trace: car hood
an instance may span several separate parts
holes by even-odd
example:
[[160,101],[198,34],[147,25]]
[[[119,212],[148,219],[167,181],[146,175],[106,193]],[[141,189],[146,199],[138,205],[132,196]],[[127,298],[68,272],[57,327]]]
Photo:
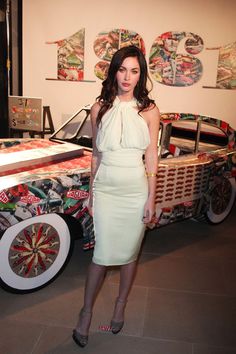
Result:
[[6,139],[0,141],[0,190],[2,190],[18,184],[27,182],[43,178],[50,178],[55,176],[66,175],[90,171],[91,153],[84,151],[82,147],[77,145],[68,143],[51,141],[44,139]]

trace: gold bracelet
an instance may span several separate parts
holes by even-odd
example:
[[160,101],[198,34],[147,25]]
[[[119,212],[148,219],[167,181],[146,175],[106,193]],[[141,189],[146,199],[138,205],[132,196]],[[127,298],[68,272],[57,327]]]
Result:
[[146,176],[149,177],[157,177],[157,173],[146,173]]

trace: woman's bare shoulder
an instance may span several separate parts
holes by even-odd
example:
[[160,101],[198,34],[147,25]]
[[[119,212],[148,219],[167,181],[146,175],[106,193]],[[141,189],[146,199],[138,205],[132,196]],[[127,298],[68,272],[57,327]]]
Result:
[[158,118],[159,120],[160,116],[160,113],[158,107],[153,103],[151,103],[148,108],[146,108],[143,112],[142,110],[142,114],[147,120],[152,119]]

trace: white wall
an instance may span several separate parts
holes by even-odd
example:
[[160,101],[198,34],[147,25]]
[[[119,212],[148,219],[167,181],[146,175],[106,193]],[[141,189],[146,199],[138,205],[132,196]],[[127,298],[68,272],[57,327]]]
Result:
[[[98,33],[103,30],[117,28],[123,28],[135,31],[141,35],[144,40],[148,59],[151,46],[157,36],[168,31],[186,31],[195,33],[204,39],[204,50],[197,56],[202,62],[204,71],[201,79],[194,85],[187,87],[171,87],[155,82],[152,96],[156,101],[161,111],[170,111],[199,113],[216,117],[228,121],[236,130],[236,90],[206,89],[201,86],[214,86],[216,81],[216,70],[217,56],[216,52],[208,51],[205,48],[222,46],[236,41],[235,19],[236,15],[236,0],[166,0],[101,0],[97,1],[73,0],[68,1],[62,0],[23,0],[23,94],[25,95],[43,98],[43,105],[50,105],[55,126],[58,127],[67,117],[75,112],[82,105],[92,103],[99,94],[102,82],[95,76],[93,69],[95,64],[99,61],[93,50],[93,43]],[[95,83],[83,82],[49,81],[44,79],[48,77],[56,77],[57,61],[57,45],[47,45],[46,41],[55,41],[71,35],[85,27],[85,80],[95,80]]]

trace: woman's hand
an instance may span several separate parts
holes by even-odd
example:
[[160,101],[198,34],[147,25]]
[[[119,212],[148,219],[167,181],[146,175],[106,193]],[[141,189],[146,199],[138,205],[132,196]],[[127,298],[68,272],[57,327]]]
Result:
[[153,198],[149,197],[146,202],[144,208],[143,223],[147,224],[148,223],[153,222],[155,218],[155,200],[153,196]]
[[88,208],[89,215],[92,217],[93,217],[93,206],[91,194],[88,201],[87,209]]
[[92,206],[88,206],[88,211],[90,216],[93,217],[93,207]]

